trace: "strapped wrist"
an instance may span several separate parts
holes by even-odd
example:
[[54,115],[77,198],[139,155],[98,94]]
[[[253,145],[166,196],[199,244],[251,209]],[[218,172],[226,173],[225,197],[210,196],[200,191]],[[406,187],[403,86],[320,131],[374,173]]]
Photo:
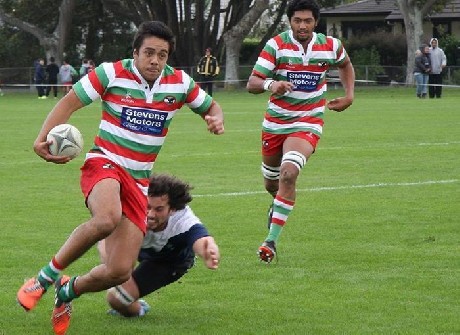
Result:
[[269,78],[264,81],[263,87],[265,91],[270,91],[271,85],[276,81],[274,80]]

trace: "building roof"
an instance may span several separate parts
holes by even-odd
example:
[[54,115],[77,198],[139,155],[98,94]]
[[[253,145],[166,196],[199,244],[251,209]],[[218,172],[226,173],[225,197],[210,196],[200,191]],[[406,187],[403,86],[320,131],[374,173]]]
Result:
[[321,16],[325,17],[340,16],[355,16],[363,14],[368,15],[388,15],[395,10],[399,8],[394,0],[361,0],[353,3],[339,5],[334,7],[322,9],[321,12]]
[[[385,20],[391,21],[404,20],[400,12],[397,4],[395,0],[361,0],[356,2],[347,4],[339,5],[332,8],[325,8],[321,10],[321,16],[325,17],[364,16],[362,15],[371,16],[385,16]],[[460,20],[460,0],[452,0],[446,5],[442,11],[430,14],[426,17],[432,20],[443,19],[456,20]]]

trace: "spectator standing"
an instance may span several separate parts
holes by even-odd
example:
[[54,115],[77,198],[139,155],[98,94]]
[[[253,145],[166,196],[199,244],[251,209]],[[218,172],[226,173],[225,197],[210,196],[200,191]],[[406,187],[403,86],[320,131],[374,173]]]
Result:
[[89,63],[89,67],[88,72],[90,72],[94,70],[96,66],[94,61],[90,59],[88,62]]
[[430,41],[431,48],[429,48],[430,52],[431,70],[429,74],[429,98],[441,98],[442,90],[442,72],[447,63],[447,59],[445,54],[443,50],[438,46],[438,39],[433,37]]
[[66,59],[64,59],[59,72],[60,79],[63,86],[63,91],[64,95],[68,93],[70,90],[72,86],[73,81],[73,77],[78,75],[77,71],[74,69],[72,65],[70,65]]
[[49,61],[51,62],[46,66],[46,71],[48,79],[48,81],[47,79],[48,85],[46,89],[46,97],[48,97],[50,93],[51,89],[53,90],[54,98],[57,98],[58,87],[57,85],[58,81],[59,67],[55,62],[55,58],[54,57],[50,57]]
[[416,50],[415,55],[414,76],[415,81],[416,85],[416,96],[419,98],[426,98],[426,87],[428,79],[427,71],[429,71],[429,61],[425,58],[427,58],[426,54],[421,50],[425,48],[423,45],[420,49]]
[[38,99],[46,99],[45,91],[46,85],[45,87],[46,81],[46,73],[44,65],[44,60],[43,58],[39,58],[35,63],[34,68],[35,66],[34,73],[34,80],[38,94]]
[[[421,53],[421,57],[419,59],[420,64],[419,65],[421,72],[421,93],[420,98],[424,99],[425,98],[426,98],[428,92],[428,88],[429,74],[431,70],[431,66],[429,50],[429,46],[425,44],[422,44],[420,48]],[[417,57],[416,59],[416,64],[417,62]]]
[[201,76],[200,81],[201,81],[200,85],[211,97],[213,92],[213,82],[215,77],[219,74],[220,70],[216,57],[212,56],[211,52],[212,52],[211,48],[207,47],[205,51],[205,55],[199,60],[197,67],[197,71]]
[[80,68],[79,72],[80,78],[81,78],[90,72],[90,67],[89,60],[85,58],[82,62],[82,66]]

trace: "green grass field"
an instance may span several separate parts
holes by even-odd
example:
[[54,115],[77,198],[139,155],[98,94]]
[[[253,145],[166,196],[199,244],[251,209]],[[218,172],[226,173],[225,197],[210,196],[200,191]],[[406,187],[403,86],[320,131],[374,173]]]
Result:
[[[154,168],[155,172],[168,172],[188,181],[194,186],[192,207],[215,237],[221,249],[221,265],[217,271],[207,270],[200,261],[182,280],[147,297],[153,309],[145,318],[127,320],[106,315],[105,293],[88,294],[74,301],[73,319],[67,334],[460,334],[460,224],[460,114],[458,89],[445,89],[442,100],[415,99],[415,88],[357,88],[355,103],[344,113],[327,112],[324,133],[317,150],[302,172],[298,182],[297,203],[278,244],[279,261],[268,266],[257,261],[256,250],[266,235],[266,211],[271,199],[264,191],[260,169],[260,126],[268,94],[256,96],[243,92],[217,92],[214,96],[226,113],[226,135],[215,136],[208,133],[202,120],[185,108],[176,116],[163,149]],[[32,144],[45,117],[56,100],[38,100],[34,94],[6,94],[0,98],[0,127],[2,136],[0,155],[1,238],[0,243],[0,335],[52,334],[50,319],[54,292],[46,294],[36,309],[26,314],[16,303],[15,296],[24,279],[35,275],[50,259],[73,229],[89,217],[79,187],[79,170],[84,154],[65,166],[46,163],[33,153]],[[99,104],[95,103],[76,113],[70,121],[82,131],[88,149],[97,129],[100,115]],[[65,271],[71,275],[82,274],[98,263],[97,250],[93,249]],[[329,97],[341,94],[339,89],[329,91]]]

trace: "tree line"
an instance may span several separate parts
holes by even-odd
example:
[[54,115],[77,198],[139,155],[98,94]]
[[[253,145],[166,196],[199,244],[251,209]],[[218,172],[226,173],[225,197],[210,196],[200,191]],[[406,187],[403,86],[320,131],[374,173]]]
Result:
[[[80,64],[82,58],[92,59],[97,63],[132,57],[131,41],[137,27],[142,21],[157,20],[165,22],[172,30],[176,37],[176,52],[171,55],[169,63],[174,66],[190,66],[196,63],[203,53],[206,47],[211,47],[221,62],[233,64],[235,70],[227,69],[229,74],[237,79],[238,57],[244,38],[250,35],[251,29],[264,36],[265,41],[275,32],[282,18],[288,0],[262,0],[258,1],[246,0],[174,0],[62,0],[58,2],[51,0],[26,0],[22,1],[0,0],[0,20],[4,22],[0,27],[0,67],[12,67],[31,66],[33,60],[42,57],[49,59],[52,55],[59,64],[65,57],[71,64]],[[262,14],[267,11],[274,13],[275,19],[261,21]],[[256,50],[250,58],[255,60],[262,46]],[[225,44],[230,45],[231,51],[225,54]],[[222,57],[232,58],[237,57],[228,61]]]
[[[211,47],[215,56],[226,66],[225,81],[230,84],[238,81],[238,68],[242,60],[247,64],[253,64],[267,40],[288,26],[283,18],[288,0],[105,0],[25,0],[21,1],[7,0],[0,0],[0,43],[0,67],[16,67],[31,66],[33,60],[42,57],[49,59],[52,55],[60,64],[65,57],[71,64],[80,64],[82,58],[92,59],[97,63],[132,57],[131,42],[136,26],[147,20],[159,20],[165,22],[172,30],[176,36],[177,44],[176,52],[170,56],[169,63],[174,66],[193,66],[202,55],[206,47]],[[437,4],[445,4],[446,0],[423,0],[416,2],[409,0],[397,0],[405,20],[408,64],[413,60],[415,50],[418,46],[422,36],[421,23],[425,14]],[[241,60],[241,52],[244,40],[251,37],[259,43]],[[329,7],[342,3],[342,0],[318,0],[321,7]]]

